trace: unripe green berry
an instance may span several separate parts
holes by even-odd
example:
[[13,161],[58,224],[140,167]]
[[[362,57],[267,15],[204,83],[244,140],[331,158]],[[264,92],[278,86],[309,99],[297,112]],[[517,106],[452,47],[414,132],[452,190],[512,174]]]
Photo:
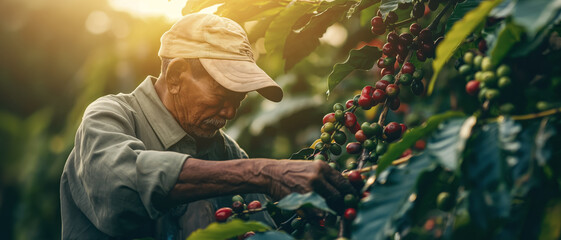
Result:
[[494,89],[488,89],[485,93],[485,98],[489,100],[493,100],[499,97],[500,93],[498,90]]
[[482,102],[484,102],[486,98],[486,93],[488,90],[489,89],[482,86],[481,85],[482,84],[484,83],[481,83],[480,85],[480,90],[478,95],[478,99]]
[[480,81],[482,81],[483,75],[482,77],[483,73],[482,71],[477,71],[474,76],[475,78],[475,80]]
[[328,122],[323,125],[323,129],[325,133],[332,133],[335,129],[335,124],[331,122]]
[[511,70],[509,66],[505,64],[503,64],[498,67],[496,73],[497,71],[497,76],[500,77],[509,76],[511,72]]
[[320,138],[323,143],[328,144],[331,142],[331,134],[330,134],[326,132],[325,132],[321,134]]
[[376,153],[379,155],[383,155],[386,152],[388,147],[386,143],[382,142],[379,142],[377,145],[376,149]]
[[506,103],[502,105],[501,104],[500,109],[501,113],[505,114],[509,114],[512,113],[515,108],[515,106],[511,103]]
[[509,77],[506,76],[500,77],[499,81],[498,82],[499,89],[500,88],[504,88],[508,87],[511,83],[511,79]]
[[487,71],[483,72],[481,81],[487,85],[488,86],[494,85],[496,82],[496,77],[494,72],[492,71]]
[[323,142],[320,142],[316,143],[314,147],[315,149],[319,149],[319,150],[323,149],[324,145],[325,146]]
[[364,141],[363,146],[366,149],[370,151],[375,150],[377,145],[376,144],[373,140],[369,139],[368,139]]
[[340,103],[337,103],[333,105],[333,111],[335,111],[339,110],[343,111],[345,110],[345,106],[344,105]]
[[340,145],[336,144],[332,144],[329,149],[330,152],[335,155],[340,155],[342,153],[342,149]]
[[[344,113],[342,110],[336,110],[334,113],[334,114],[336,121],[341,122],[343,122],[345,120]],[[356,100],[355,102],[357,102]]]
[[314,160],[318,160],[325,161],[326,159],[324,155],[320,153],[319,153],[314,156]]
[[476,55],[473,60],[473,64],[476,70],[477,69],[481,69],[481,65],[482,63],[483,57],[479,55]]
[[239,195],[236,195],[232,197],[232,202],[234,202],[238,201],[243,203],[244,201],[243,197]]
[[466,52],[463,57],[464,62],[467,64],[472,64],[474,59],[474,54],[471,52]]
[[396,58],[394,57],[386,57],[384,60],[384,65],[388,67],[391,67],[389,66],[393,67],[395,63]]
[[537,101],[536,108],[540,111],[544,111],[550,108],[549,104],[547,102],[543,101],[539,101],[538,103]]
[[470,74],[472,70],[472,67],[470,65],[466,64],[465,64],[461,66],[460,65],[459,72],[460,74],[465,76],[466,75]]
[[395,80],[395,79],[394,75],[388,74],[381,78],[381,80],[385,80],[389,82],[390,84],[394,82]]
[[423,70],[419,68],[417,68],[414,72],[412,76],[413,79],[415,80],[419,80],[423,78],[424,74]]
[[347,170],[351,170],[356,168],[358,164],[357,163],[355,160],[348,160],[346,166]]
[[412,75],[410,74],[403,74],[400,76],[399,83],[406,86],[407,86],[411,84],[412,80]]
[[489,57],[485,57],[482,59],[481,66],[482,70],[485,71],[492,71],[493,69],[492,62],[491,64],[491,59]]

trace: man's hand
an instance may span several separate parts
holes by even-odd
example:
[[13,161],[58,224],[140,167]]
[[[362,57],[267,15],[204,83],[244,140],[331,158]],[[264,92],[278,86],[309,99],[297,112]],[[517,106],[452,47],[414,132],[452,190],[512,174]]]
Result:
[[339,212],[343,211],[343,199],[346,194],[357,194],[355,188],[338,172],[322,161],[255,159],[248,159],[221,161],[211,161],[189,158],[184,164],[177,182],[169,194],[171,203],[189,202],[221,195],[251,193],[262,193],[269,194],[274,200],[278,200],[293,192],[302,193],[314,191],[324,197],[331,208]]
[[324,162],[319,160],[311,161],[277,160],[272,163],[268,161],[262,167],[260,171],[256,172],[256,175],[267,182],[268,188],[268,194],[276,200],[277,200],[293,192],[304,193],[314,191],[324,197],[331,208],[339,212],[343,212],[343,197],[347,194],[357,194],[357,192],[347,179],[342,176],[341,173],[334,169]]

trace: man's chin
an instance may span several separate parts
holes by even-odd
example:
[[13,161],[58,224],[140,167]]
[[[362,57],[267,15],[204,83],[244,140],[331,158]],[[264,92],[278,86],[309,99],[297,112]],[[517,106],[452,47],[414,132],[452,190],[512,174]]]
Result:
[[219,129],[210,130],[204,129],[198,129],[190,131],[189,130],[189,134],[193,137],[198,138],[202,138],[206,139],[213,138],[218,133]]

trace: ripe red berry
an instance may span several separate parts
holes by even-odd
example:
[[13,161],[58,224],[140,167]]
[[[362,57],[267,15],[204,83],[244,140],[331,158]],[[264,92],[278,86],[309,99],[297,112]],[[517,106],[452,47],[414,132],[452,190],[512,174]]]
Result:
[[414,38],[412,34],[408,33],[402,33],[401,35],[400,33],[399,39],[400,43],[406,45],[404,46],[409,46],[412,42]]
[[412,34],[416,36],[419,34],[422,29],[421,25],[417,24],[419,23],[414,23],[412,24],[411,24],[409,29],[411,33]]
[[398,55],[397,60],[398,58],[398,62],[400,62],[400,60],[404,60],[403,56],[406,56],[409,50],[407,46],[401,43],[397,45],[396,51]]
[[470,95],[475,96],[479,92],[480,86],[480,82],[475,80],[470,80],[466,85],[466,92]]
[[397,56],[397,59],[398,63],[402,64],[403,63],[405,62],[405,57],[406,59],[405,55],[401,55],[401,54]]
[[361,92],[361,95],[370,96],[371,96],[374,90],[374,88],[372,86],[368,85],[364,87]]
[[409,148],[405,150],[400,156],[400,157],[404,157],[408,156],[412,154],[412,150]]
[[418,140],[417,140],[414,145],[414,148],[418,150],[424,150],[426,146],[426,141],[422,139]]
[[385,55],[389,57],[395,57],[397,53],[396,51],[396,47],[394,47],[394,44],[387,42],[389,43],[384,44],[382,48],[382,50]]
[[358,182],[362,182],[363,181],[362,176],[359,170],[353,170],[349,172],[348,177],[349,182],[354,183]]
[[242,235],[242,239],[246,239],[250,237],[255,235],[255,232],[251,231],[250,232],[246,232],[246,233]]
[[422,52],[424,51],[418,50],[416,53],[417,59],[422,62],[426,61],[426,55]]
[[327,123],[328,122],[334,122],[336,121],[335,117],[335,113],[330,113],[326,114],[323,118],[323,124]]
[[349,101],[348,99],[345,105],[347,109],[351,108],[354,104],[354,100],[353,99],[349,99]]
[[383,68],[382,70],[381,68],[380,74],[382,77],[389,74],[393,74],[394,72],[393,68]]
[[385,59],[386,58],[382,57],[377,61],[377,66],[381,69],[386,67],[385,63]]
[[413,74],[415,72],[415,68],[413,64],[409,62],[405,63],[404,63],[402,67],[401,72],[403,74]]
[[371,19],[371,26],[374,28],[380,28],[384,27],[385,29],[385,25],[383,20],[381,16],[376,16]]
[[363,130],[358,130],[355,134],[355,139],[359,142],[363,143],[367,138],[367,137],[364,132]]
[[362,149],[362,145],[358,142],[350,142],[352,143],[348,143],[346,147],[346,151],[350,154],[355,154],[359,153]]
[[399,37],[397,33],[395,32],[390,32],[389,34],[388,32],[387,38],[387,42],[392,43],[397,43],[399,41]]
[[478,47],[479,51],[483,52],[487,51],[487,44],[485,40],[486,39],[483,39],[478,43]]
[[252,210],[261,208],[262,206],[260,202],[256,200],[251,202],[247,205],[248,210]]
[[345,121],[344,123],[347,128],[351,128],[357,123],[357,119],[354,113],[349,112],[345,112],[344,117],[345,117]]
[[233,214],[233,210],[230,208],[226,207],[218,209],[215,213],[215,218],[217,222],[224,222]]
[[426,57],[430,57],[429,58],[434,56],[434,46],[432,42],[427,42],[422,44],[421,43],[421,48],[418,50],[421,50]]
[[426,29],[421,30],[419,34],[419,39],[423,42],[428,43],[426,42],[431,42],[431,44],[433,40],[432,37],[432,33],[429,29],[425,28]]
[[424,85],[421,80],[416,80],[411,83],[411,92],[416,95],[421,95],[424,91]]
[[385,127],[383,133],[388,137],[388,141],[391,142],[401,137],[402,132],[402,128],[399,123],[395,122],[389,122]]
[[362,94],[359,98],[358,103],[363,109],[367,110],[371,108],[373,104],[373,101],[371,95],[366,95]]
[[381,103],[385,101],[386,97],[386,93],[382,90],[380,89],[376,89],[373,93],[372,97],[374,101],[378,102],[376,103]]
[[387,96],[391,98],[396,97],[399,93],[400,89],[398,85],[394,84],[389,84],[386,88],[385,93],[386,91]]
[[350,221],[354,220],[356,217],[357,213],[355,209],[353,208],[347,208],[344,213],[344,218]]
[[375,88],[378,89],[385,91],[386,87],[390,84],[390,82],[386,80],[379,80],[377,83],[376,81]]
[[386,24],[392,24],[396,22],[397,22],[398,18],[398,15],[394,12],[392,11],[388,13],[385,20]]

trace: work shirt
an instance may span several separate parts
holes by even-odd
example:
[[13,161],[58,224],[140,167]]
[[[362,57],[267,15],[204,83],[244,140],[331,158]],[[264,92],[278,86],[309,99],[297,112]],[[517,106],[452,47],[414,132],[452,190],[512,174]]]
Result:
[[[188,135],[164,106],[154,89],[155,77],[148,77],[131,94],[120,94],[101,97],[88,106],[76,134],[74,147],[66,162],[60,184],[62,225],[62,235],[64,239],[96,239],[154,237],[158,239],[184,239],[194,230],[205,227],[213,221],[215,209],[232,205],[231,196],[226,196],[203,200],[177,206],[166,206],[162,203],[175,184],[184,163],[190,157],[209,160],[221,160],[247,158],[247,154],[239,147],[237,143],[221,131],[214,138],[210,146],[201,150],[197,149],[195,139]],[[273,220],[263,212],[251,217],[274,226]],[[263,194],[246,194],[246,203],[252,200],[267,201]]]

